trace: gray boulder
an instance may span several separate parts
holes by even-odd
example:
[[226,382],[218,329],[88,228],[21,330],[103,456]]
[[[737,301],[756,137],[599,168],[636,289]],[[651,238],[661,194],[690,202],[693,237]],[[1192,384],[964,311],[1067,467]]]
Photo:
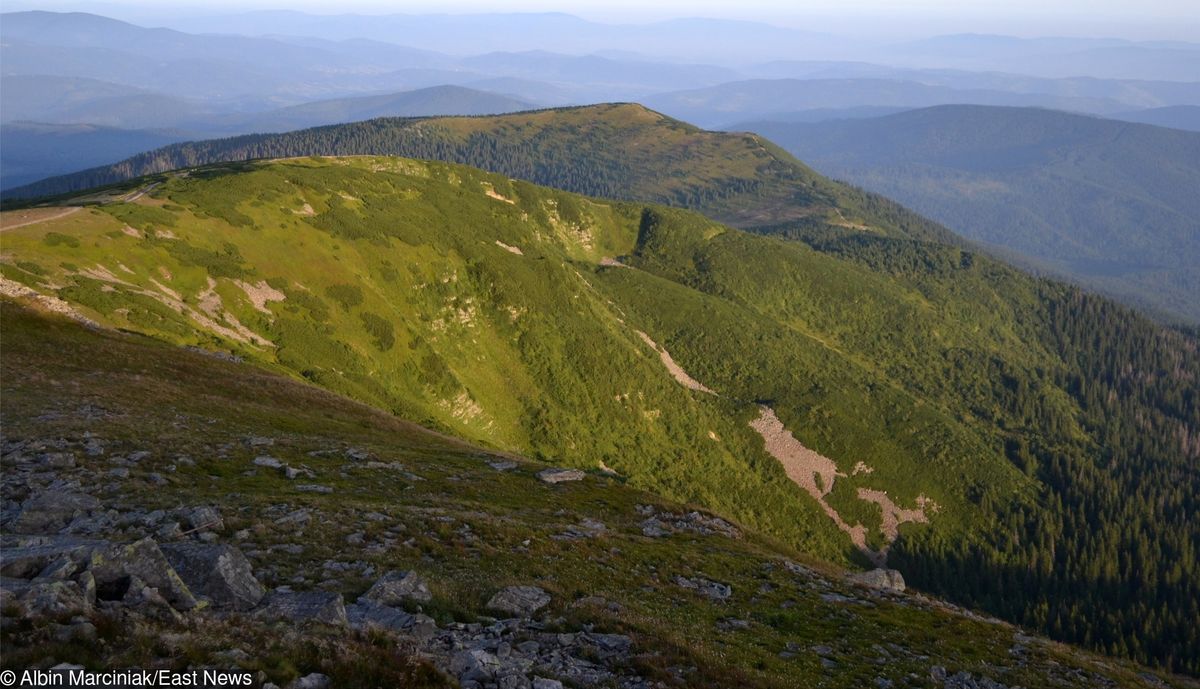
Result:
[[541,471],[536,474],[537,478],[542,481],[549,484],[555,484],[563,482],[582,480],[586,475],[583,471],[576,469],[550,468]]
[[218,510],[210,506],[198,506],[179,510],[177,514],[184,527],[189,531],[206,530],[220,531],[225,526]]
[[319,673],[311,673],[295,680],[289,685],[289,689],[329,689],[332,685],[331,679],[326,675]]
[[102,598],[113,599],[122,597],[129,588],[134,577],[156,590],[177,610],[189,610],[197,606],[197,601],[188,587],[172,567],[154,540],[145,538],[128,545],[113,545],[94,553],[90,568]]
[[249,561],[236,547],[222,544],[178,543],[161,546],[167,560],[181,578],[194,593],[208,598],[215,607],[237,610],[249,610],[255,607],[265,595],[265,590],[254,575]]
[[520,617],[527,617],[549,604],[551,598],[548,593],[539,587],[529,586],[510,586],[501,590],[488,601],[486,608]]
[[404,633],[422,639],[431,638],[437,633],[438,629],[433,619],[424,615],[408,613],[402,610],[377,604],[368,600],[360,599],[360,602],[345,607],[349,627],[359,630],[375,628]]
[[460,682],[471,681],[491,681],[502,667],[501,661],[493,654],[481,649],[462,650],[452,657],[450,663],[450,671]]
[[21,511],[10,528],[14,533],[37,534],[45,534],[56,533],[80,517],[88,517],[102,510],[100,503],[95,497],[81,493],[58,491],[46,491],[30,497],[22,503]]
[[906,586],[903,577],[898,570],[880,568],[864,572],[853,573],[847,576],[847,582],[873,589],[897,592],[905,592]]
[[699,577],[691,578],[680,576],[676,576],[675,583],[680,586],[687,589],[692,590],[708,598],[715,600],[727,600],[732,594],[732,587],[726,584]]
[[432,596],[425,582],[415,571],[392,571],[383,575],[359,600],[367,600],[385,606],[395,606],[400,605],[407,600],[422,602],[429,602]]
[[535,677],[532,682],[532,689],[563,689],[563,685],[561,681],[557,680],[539,677]]
[[315,591],[305,592],[277,591],[266,597],[256,614],[264,618],[282,620],[300,623],[311,621],[334,625],[344,626],[348,624],[347,613],[341,593]]

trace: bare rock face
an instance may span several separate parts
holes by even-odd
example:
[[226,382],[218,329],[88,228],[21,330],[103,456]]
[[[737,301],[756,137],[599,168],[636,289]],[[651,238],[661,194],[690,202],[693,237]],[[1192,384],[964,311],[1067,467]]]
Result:
[[215,607],[242,611],[251,609],[257,605],[265,595],[265,590],[254,575],[250,563],[238,549],[230,545],[195,543],[178,543],[163,546],[162,550],[167,560],[186,584],[194,593],[208,598]]
[[904,592],[906,587],[903,577],[898,570],[880,568],[864,572],[854,573],[847,576],[848,582],[869,588],[897,592]]
[[549,484],[555,484],[563,482],[582,480],[586,475],[583,471],[576,469],[550,468],[541,471],[537,473],[537,478],[542,481]]
[[276,591],[266,597],[256,614],[265,618],[283,620],[300,623],[311,621],[334,625],[346,626],[348,622],[344,601],[340,593],[314,591],[306,592]]
[[397,606],[408,600],[420,602],[429,602],[432,596],[425,582],[415,571],[391,571],[382,576],[360,599],[370,601],[383,606]]
[[549,604],[551,599],[548,593],[539,587],[529,586],[510,586],[501,590],[488,601],[487,608],[519,617],[527,617]]

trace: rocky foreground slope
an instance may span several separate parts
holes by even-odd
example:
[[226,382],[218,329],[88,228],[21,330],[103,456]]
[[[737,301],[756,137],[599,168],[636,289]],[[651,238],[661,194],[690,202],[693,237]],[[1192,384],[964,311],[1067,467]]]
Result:
[[90,667],[246,668],[272,684],[297,686],[628,687],[1025,687],[1190,686],[1182,681],[1058,645],[910,592],[884,573],[848,578],[714,516],[625,487],[618,476],[553,468],[475,448],[313,388],[234,361],[79,324],[6,298],[3,303],[1,580],[3,668],[74,664]]

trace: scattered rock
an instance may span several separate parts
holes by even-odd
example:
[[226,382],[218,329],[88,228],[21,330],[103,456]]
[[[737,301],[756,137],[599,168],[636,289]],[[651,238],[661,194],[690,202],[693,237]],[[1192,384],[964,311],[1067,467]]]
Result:
[[488,601],[486,608],[520,617],[527,617],[549,604],[551,598],[548,593],[539,587],[531,586],[510,586],[501,590]]
[[45,491],[31,497],[22,503],[21,510],[17,518],[10,528],[14,533],[37,534],[56,533],[70,524],[78,518],[91,516],[101,509],[99,501],[94,497],[81,493],[58,491]]
[[253,465],[275,469],[282,469],[284,465],[280,460],[270,456],[265,455],[256,457],[253,461]]
[[314,484],[302,484],[296,486],[296,490],[302,492],[308,492],[322,494],[330,494],[335,491],[332,487]]
[[563,482],[582,480],[586,475],[583,471],[576,469],[550,468],[537,472],[537,478],[542,481],[549,484],[555,484]]
[[464,650],[454,655],[450,663],[450,671],[460,682],[469,681],[489,681],[493,679],[502,665],[499,659],[493,654],[481,649]]
[[515,468],[518,466],[517,462],[509,460],[494,460],[487,463],[493,469],[499,471],[507,471]]

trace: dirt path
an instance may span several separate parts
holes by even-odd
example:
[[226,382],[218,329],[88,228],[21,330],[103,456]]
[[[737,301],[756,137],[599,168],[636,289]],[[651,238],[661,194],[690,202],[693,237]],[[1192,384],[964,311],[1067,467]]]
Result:
[[155,182],[146,186],[136,191],[123,200],[126,202],[135,202],[154,189],[161,184],[159,182]]
[[[49,221],[68,216],[79,211],[82,207],[71,207],[46,214],[45,211],[53,211],[57,209],[45,208],[38,208],[19,211],[10,211],[0,215],[0,232]],[[22,220],[11,224],[6,221],[14,217]]]

